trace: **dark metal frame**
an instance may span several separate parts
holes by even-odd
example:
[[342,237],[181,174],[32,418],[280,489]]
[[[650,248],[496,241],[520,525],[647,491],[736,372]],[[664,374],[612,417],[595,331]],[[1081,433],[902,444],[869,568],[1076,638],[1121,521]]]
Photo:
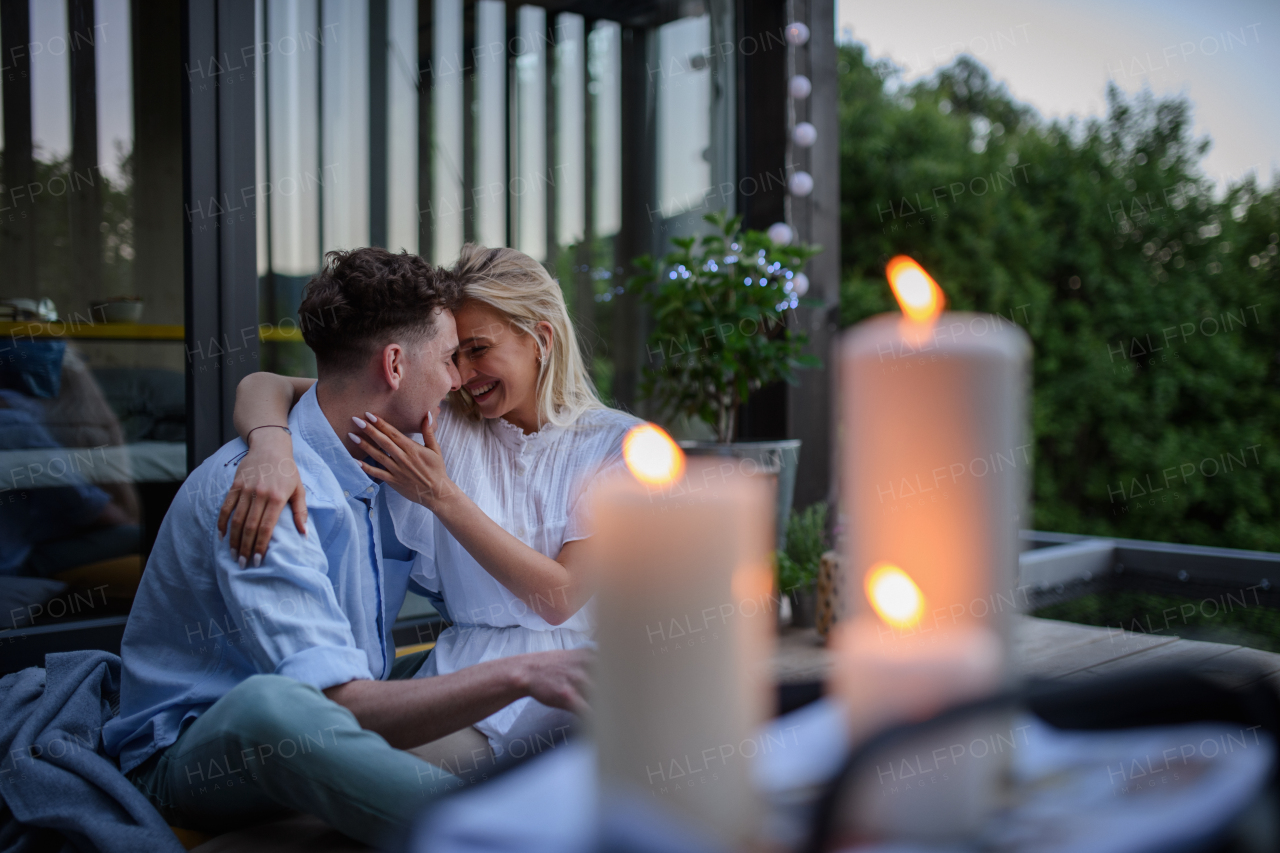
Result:
[[192,470],[235,434],[232,417],[236,384],[259,365],[256,236],[255,108],[254,58],[256,49],[253,0],[184,0],[182,13],[184,201],[185,223],[185,312],[186,316],[188,468]]

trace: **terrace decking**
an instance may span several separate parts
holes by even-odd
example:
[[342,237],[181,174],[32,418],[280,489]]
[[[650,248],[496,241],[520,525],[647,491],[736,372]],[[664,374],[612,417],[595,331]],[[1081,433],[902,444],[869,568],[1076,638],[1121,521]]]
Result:
[[[1186,640],[1170,634],[1147,634],[1055,621],[1019,615],[1012,618],[1012,663],[1019,674],[1029,677],[1053,679],[1085,679],[1148,666],[1183,666],[1221,679],[1239,687],[1265,677],[1280,681],[1280,655],[1236,645]],[[783,628],[773,660],[775,678],[788,683],[825,679],[831,665],[832,652],[824,647],[816,630]]]
[[[1253,606],[1280,608],[1280,554],[1136,540],[1094,538],[1078,535],[1026,530],[1020,534],[1026,548],[1019,557],[1018,584],[1012,598],[1028,609],[1090,593],[1129,590],[1158,593],[1191,601],[1214,602],[1214,611]],[[1232,644],[1184,640],[1172,632],[1137,632],[1048,620],[1019,614],[1011,616],[1012,666],[1020,676],[1043,679],[1083,679],[1151,666],[1181,666],[1216,677],[1236,687],[1268,677],[1280,684],[1280,655]],[[833,654],[823,646],[816,629],[782,629],[772,663],[775,679],[785,683],[824,680],[830,667]],[[830,552],[824,559],[838,559]]]

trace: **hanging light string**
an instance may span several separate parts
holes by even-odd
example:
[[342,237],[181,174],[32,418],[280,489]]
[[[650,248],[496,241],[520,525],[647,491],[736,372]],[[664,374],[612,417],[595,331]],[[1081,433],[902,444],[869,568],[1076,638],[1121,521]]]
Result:
[[[792,96],[790,83],[796,73],[796,47],[788,31],[783,31],[787,44],[786,72],[788,81],[786,138],[784,163],[787,174],[788,191],[784,195],[784,222],[791,230],[793,240],[798,237],[793,216],[792,197],[790,190],[790,180],[795,168],[793,135],[796,122],[796,99]],[[785,9],[786,21],[795,22],[794,0],[786,0]],[[792,26],[788,23],[787,30]]]
[[[784,196],[784,220],[769,227],[770,240],[779,244],[788,244],[800,237],[795,224],[793,197],[806,197],[812,192],[814,183],[811,175],[806,171],[796,168],[795,157],[796,148],[809,148],[816,140],[816,129],[808,121],[797,123],[797,103],[811,95],[811,82],[807,76],[797,73],[798,49],[807,43],[810,33],[808,26],[795,18],[795,0],[786,0],[785,13],[789,22],[784,30],[787,47],[786,61],[787,87],[787,108],[784,170],[790,172],[786,181],[787,190]],[[802,272],[797,272],[791,281],[793,298],[805,296],[809,287],[808,277]]]

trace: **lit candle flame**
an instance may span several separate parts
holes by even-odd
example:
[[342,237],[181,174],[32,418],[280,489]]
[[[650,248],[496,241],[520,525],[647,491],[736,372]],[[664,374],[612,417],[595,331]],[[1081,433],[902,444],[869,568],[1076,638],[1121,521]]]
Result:
[[685,467],[684,453],[665,431],[653,424],[645,423],[632,428],[623,438],[623,456],[628,468],[637,479],[649,485],[666,486],[676,481],[683,475]]
[[935,281],[915,260],[900,254],[891,259],[886,268],[886,276],[902,311],[906,317],[915,322],[930,322],[940,314],[945,306],[945,295]]
[[924,611],[924,597],[919,587],[906,572],[897,566],[889,563],[879,563],[867,574],[865,584],[866,594],[877,614],[892,627],[900,629],[912,628],[917,624]]

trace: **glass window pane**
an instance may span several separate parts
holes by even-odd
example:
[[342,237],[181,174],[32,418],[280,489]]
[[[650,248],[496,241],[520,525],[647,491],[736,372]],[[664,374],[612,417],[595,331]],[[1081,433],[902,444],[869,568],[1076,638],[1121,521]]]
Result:
[[517,16],[517,34],[512,46],[515,57],[515,80],[511,106],[512,202],[514,209],[512,241],[515,248],[539,260],[545,260],[547,255],[547,194],[549,181],[546,152],[546,47],[548,42],[545,10],[539,7],[520,6]]
[[[268,203],[269,191],[267,160],[267,146],[265,48],[254,51],[255,117],[255,167],[256,185],[255,198],[257,270],[260,281],[266,278],[270,270],[269,225]],[[255,45],[266,45],[265,29],[264,0],[255,0]],[[269,323],[274,322],[274,315],[267,309],[263,289],[260,284],[260,322]]]
[[556,163],[551,175],[556,191],[556,238],[559,245],[566,246],[580,242],[584,237],[585,132],[584,97],[584,20],[578,15],[565,13],[557,15],[555,33],[555,51]]
[[475,142],[475,186],[472,193],[475,205],[476,227],[476,241],[482,245],[494,247],[507,245],[506,92],[507,88],[506,5],[500,0],[478,0],[475,9],[476,46],[473,53],[475,70],[474,136]]
[[388,0],[388,130],[387,134],[388,184],[388,248],[417,253],[419,229],[418,210],[418,134],[417,11],[417,0]]
[[[319,45],[323,96],[321,101],[324,211],[322,243],[324,251],[367,246],[370,240],[369,131],[369,12],[367,0],[324,0],[322,6],[323,42]],[[311,147],[317,144],[312,134]],[[318,268],[319,257],[311,272]]]
[[124,160],[133,149],[132,59],[129,0],[95,0],[95,21],[97,29],[95,43],[98,137],[103,175],[118,183],[123,179]]
[[30,74],[32,94],[32,139],[38,155],[47,163],[69,156],[71,147],[70,130],[70,93],[67,11],[66,3],[30,0]]
[[658,30],[658,59],[660,70],[658,77],[657,122],[658,201],[662,215],[668,218],[695,208],[701,208],[711,185],[711,109],[712,83],[710,69],[706,57],[710,42],[710,15],[679,19],[663,26]]
[[592,99],[594,146],[593,155],[594,231],[599,238],[616,234],[621,226],[621,106],[620,72],[621,64],[621,26],[615,22],[601,21],[593,27],[588,44],[589,93]]
[[452,264],[464,241],[465,211],[463,177],[464,162],[463,87],[464,62],[462,0],[434,0],[432,79],[432,229],[433,233],[432,258],[436,264]]
[[317,142],[319,73],[314,46],[308,51],[299,42],[298,34],[318,32],[317,0],[267,0],[266,32],[273,49],[267,54],[268,126],[268,168],[272,270],[291,279],[306,279],[318,269],[320,256],[319,228],[320,168]]

